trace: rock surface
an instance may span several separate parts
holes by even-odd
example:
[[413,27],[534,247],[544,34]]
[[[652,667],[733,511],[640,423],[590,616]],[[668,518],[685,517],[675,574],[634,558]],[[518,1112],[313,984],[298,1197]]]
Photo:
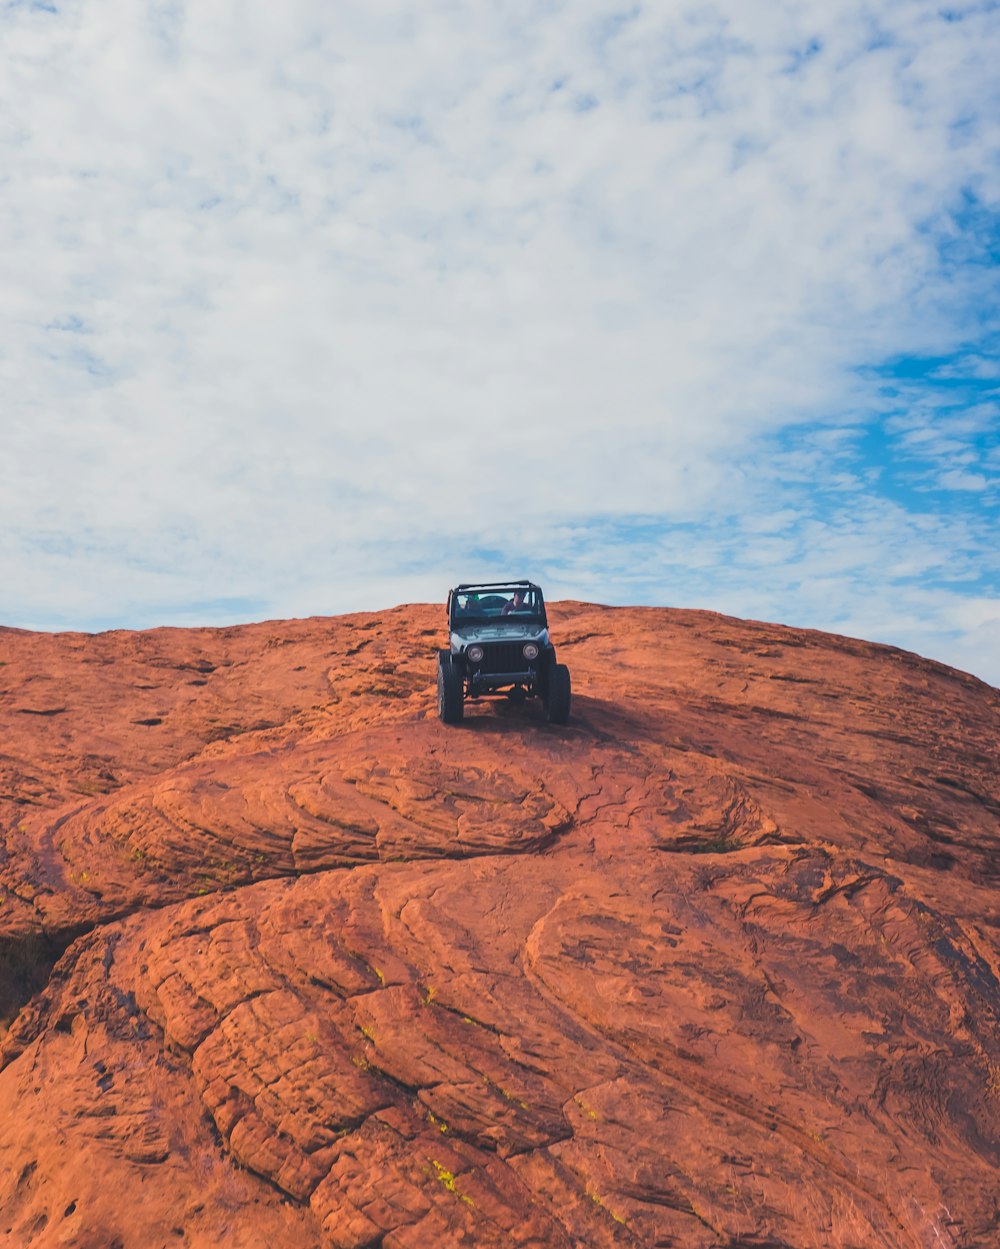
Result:
[[440,607],[209,630],[50,636],[0,629],[0,1053],[0,1245],[87,1249],[193,1247],[674,1246],[690,1249],[979,1249],[1000,1244],[999,692],[967,676],[887,647],[703,613],[562,603],[552,614],[553,637],[574,678],[574,716],[565,730],[546,725],[534,705],[481,704],[450,730],[436,720],[433,659],[444,633]]

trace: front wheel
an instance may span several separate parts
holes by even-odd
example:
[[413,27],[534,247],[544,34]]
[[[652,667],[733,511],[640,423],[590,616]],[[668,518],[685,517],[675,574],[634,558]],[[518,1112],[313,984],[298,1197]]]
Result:
[[438,673],[438,708],[441,721],[447,724],[460,723],[464,718],[464,679],[461,667],[453,662],[449,653],[439,654]]
[[563,664],[553,664],[549,671],[545,704],[546,716],[549,723],[564,725],[568,722],[571,699],[571,682],[569,668]]

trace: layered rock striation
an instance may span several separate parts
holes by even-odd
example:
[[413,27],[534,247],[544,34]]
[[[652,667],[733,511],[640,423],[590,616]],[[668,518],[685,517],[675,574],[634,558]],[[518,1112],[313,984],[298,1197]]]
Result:
[[0,1244],[88,1249],[163,1247],[674,1246],[690,1249],[977,1249],[1000,1244],[999,692],[965,675],[888,647],[704,613],[563,603],[552,613],[553,637],[575,680],[570,726],[550,727],[533,705],[473,704],[460,728],[437,721],[433,667],[444,629],[439,607],[208,630],[49,636],[0,629]]

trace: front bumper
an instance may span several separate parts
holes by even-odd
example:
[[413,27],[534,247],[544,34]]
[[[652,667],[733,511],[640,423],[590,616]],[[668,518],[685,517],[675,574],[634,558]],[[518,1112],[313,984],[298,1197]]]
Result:
[[495,689],[508,685],[524,684],[529,685],[536,685],[538,681],[538,671],[529,668],[525,671],[495,673],[478,670],[469,673],[468,677],[469,685],[473,691]]

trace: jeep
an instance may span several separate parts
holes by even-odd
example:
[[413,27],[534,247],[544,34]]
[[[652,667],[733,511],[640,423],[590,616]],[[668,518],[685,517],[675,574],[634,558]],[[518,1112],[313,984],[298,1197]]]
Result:
[[438,653],[438,701],[440,720],[449,725],[463,720],[465,699],[503,696],[518,703],[529,697],[540,697],[547,720],[555,724],[567,724],[571,698],[570,672],[566,665],[557,663],[555,649],[549,639],[542,589],[528,580],[493,583],[462,583],[449,592],[447,603],[449,648]]

